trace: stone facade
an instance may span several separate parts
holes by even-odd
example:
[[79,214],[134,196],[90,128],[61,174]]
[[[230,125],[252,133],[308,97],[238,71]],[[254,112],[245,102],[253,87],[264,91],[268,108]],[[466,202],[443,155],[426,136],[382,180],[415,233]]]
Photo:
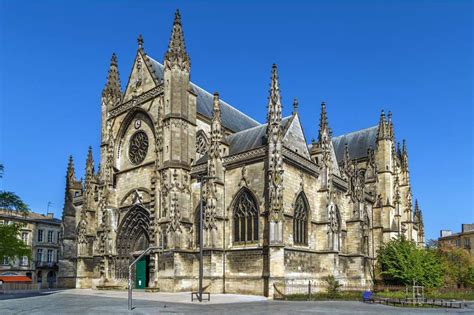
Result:
[[30,212],[26,215],[10,210],[0,209],[0,224],[9,224],[16,223],[21,225],[21,238],[31,249],[31,259],[25,256],[18,259],[4,258],[0,263],[0,275],[24,275],[30,278],[35,283],[40,283],[42,288],[53,288],[57,286],[57,279],[58,265],[60,250],[60,241],[61,221],[53,217],[52,213],[46,215]]
[[71,158],[68,169],[63,224],[63,250],[59,273],[67,287],[125,286],[129,262],[147,247],[154,247],[147,260],[147,286],[164,291],[196,290],[198,284],[200,200],[203,206],[204,285],[209,291],[272,295],[275,284],[291,281],[322,283],[325,276],[333,275],[346,286],[367,287],[372,283],[376,250],[382,243],[401,233],[423,245],[423,227],[421,212],[412,212],[407,149],[396,146],[390,113],[387,119],[382,112],[378,126],[332,138],[324,102],[322,107],[318,138],[308,145],[300,122],[297,99],[291,116],[283,117],[276,64],[272,67],[267,122],[261,124],[222,101],[216,92],[213,96],[190,81],[190,58],[186,51],[180,15],[176,12],[168,49],[161,64],[146,54],[142,37],[138,37],[138,49],[127,86],[122,93],[116,55],[112,56],[107,82],[102,94],[102,133],[99,171],[95,171],[91,150],[88,156],[84,183],[76,180]]

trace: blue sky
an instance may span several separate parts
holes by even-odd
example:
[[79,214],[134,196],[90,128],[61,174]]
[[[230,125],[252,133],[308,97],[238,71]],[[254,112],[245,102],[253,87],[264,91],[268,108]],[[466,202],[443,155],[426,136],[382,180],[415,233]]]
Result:
[[313,1],[186,1],[2,1],[0,5],[0,162],[5,165],[5,176],[0,182],[0,188],[16,192],[37,212],[45,212],[49,200],[53,210],[58,218],[62,210],[66,167],[69,154],[74,155],[77,175],[83,175],[88,144],[92,145],[96,162],[100,137],[100,98],[112,52],[117,52],[122,83],[126,84],[137,47],[137,34],[143,33],[145,51],[155,59],[162,60],[170,34],[175,8],[181,9],[186,42],[192,63],[191,76],[193,81],[209,91],[218,90],[222,98],[261,122],[265,119],[271,65],[275,62],[278,66],[285,114],[291,113],[293,97],[298,97],[303,126],[308,140],[316,136],[321,101],[326,100],[330,125],[336,135],[376,125],[381,109],[392,110],[397,140],[407,138],[410,172],[414,196],[419,199],[424,214],[427,239],[437,237],[440,229],[460,230],[460,224],[474,222],[473,171],[473,40],[472,1]]

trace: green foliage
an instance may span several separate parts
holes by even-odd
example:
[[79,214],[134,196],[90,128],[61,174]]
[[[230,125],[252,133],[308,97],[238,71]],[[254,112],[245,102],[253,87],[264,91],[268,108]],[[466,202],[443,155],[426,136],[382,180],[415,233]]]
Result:
[[435,250],[418,248],[414,242],[406,240],[406,238],[402,236],[388,242],[383,245],[379,251],[378,256],[378,261],[381,275],[385,283],[404,285],[412,285],[415,280],[417,285],[422,285],[428,287],[438,287],[442,285],[443,281],[443,274],[444,270],[441,258]]
[[2,261],[4,257],[12,258],[18,258],[24,256],[31,258],[31,249],[22,241],[20,236],[22,225],[18,224],[10,224],[6,225],[0,225],[0,258]]
[[331,299],[338,297],[339,293],[339,289],[342,285],[337,281],[333,275],[330,275],[326,277],[325,280],[328,285],[327,290],[327,297]]
[[468,251],[461,248],[450,246],[444,246],[439,247],[439,253],[443,259],[445,270],[445,281],[448,286],[453,286],[470,288],[474,288],[474,259],[470,255]]
[[[458,300],[474,300],[474,290],[445,290],[435,289],[433,290],[426,290],[424,296],[429,299],[444,299],[449,300],[453,299]],[[406,298],[406,291],[381,291],[376,293],[376,296],[380,297],[389,298],[402,299]]]
[[[320,301],[327,300],[329,299],[328,294],[324,292],[320,292],[316,293],[312,293],[310,297],[308,294],[293,294],[287,295],[284,297],[288,300],[299,301],[305,301],[310,300],[314,301],[316,300]],[[330,299],[340,300],[351,301],[357,301],[361,300],[362,295],[362,291],[341,291],[343,292],[339,292],[337,296]]]
[[[12,192],[6,191],[0,191],[0,209],[19,212],[26,216],[29,212],[30,210],[27,204],[25,204],[21,198],[19,196]],[[4,177],[3,176],[4,168],[3,164],[0,164],[0,178]]]
[[21,198],[14,193],[12,192],[4,191],[0,191],[0,209],[3,209],[12,211],[16,211],[26,215],[29,211],[29,207],[23,202]]

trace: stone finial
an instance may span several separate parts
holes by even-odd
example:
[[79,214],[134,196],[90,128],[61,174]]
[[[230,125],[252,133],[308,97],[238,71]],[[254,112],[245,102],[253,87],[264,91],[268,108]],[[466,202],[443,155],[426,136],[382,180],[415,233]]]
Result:
[[139,37],[138,35],[137,41],[139,49],[142,49],[143,48],[144,40],[141,33],[140,35],[139,33]]
[[298,110],[298,100],[295,96],[293,103],[293,114],[296,114]]

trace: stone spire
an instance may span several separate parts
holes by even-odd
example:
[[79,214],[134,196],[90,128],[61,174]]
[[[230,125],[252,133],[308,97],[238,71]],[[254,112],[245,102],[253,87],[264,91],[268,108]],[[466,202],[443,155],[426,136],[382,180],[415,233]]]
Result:
[[208,176],[219,177],[222,175],[221,165],[220,144],[222,140],[222,133],[221,116],[219,94],[215,91],[213,101],[213,111],[211,125],[211,134],[210,145],[208,155]]
[[417,199],[415,199],[414,214],[414,220],[416,223],[420,223],[421,221],[421,209],[419,208],[419,204]]
[[281,124],[282,118],[282,107],[279,87],[277,67],[276,64],[273,64],[272,71],[268,109],[268,114],[267,118],[268,122],[267,128],[268,150],[268,176],[269,180],[268,199],[270,217],[273,222],[282,219],[283,195],[283,172],[282,149],[282,141],[283,137]]
[[90,181],[94,176],[94,164],[92,152],[92,148],[93,147],[89,146],[86,163],[85,177],[86,181]]
[[326,105],[324,101],[321,104],[321,110],[319,127],[318,136],[318,143],[320,146],[324,143],[329,142],[331,138],[331,130],[329,127],[326,109]]
[[392,120],[392,112],[390,111],[388,112],[387,121],[387,129],[389,138],[393,141],[394,139],[394,130]]
[[72,154],[71,156],[70,154],[67,168],[66,181],[66,190],[75,180],[75,172]]
[[267,134],[271,130],[270,125],[280,125],[282,118],[282,108],[280,92],[279,88],[278,75],[277,65],[273,63],[272,70],[272,74],[271,78],[270,91],[268,107],[268,112],[267,119],[269,124],[269,128],[267,130]]
[[189,71],[190,65],[190,59],[186,51],[184,37],[179,10],[176,10],[173,26],[173,29],[171,35],[167,51],[165,55],[164,66],[170,68],[176,66],[182,69],[185,69]]
[[382,110],[380,117],[379,125],[378,126],[377,141],[389,139],[390,138],[388,125],[387,124],[386,117],[384,111]]
[[110,103],[110,105],[114,105],[120,100],[122,96],[121,85],[118,68],[117,58],[115,53],[112,54],[107,80],[106,84],[102,92],[102,96],[106,103]]
[[397,147],[396,151],[397,157],[398,157],[401,162],[402,160],[402,154],[400,144],[400,142],[397,142]]
[[402,167],[404,171],[408,171],[408,155],[406,141],[407,140],[403,139],[402,152],[401,151],[402,163]]

